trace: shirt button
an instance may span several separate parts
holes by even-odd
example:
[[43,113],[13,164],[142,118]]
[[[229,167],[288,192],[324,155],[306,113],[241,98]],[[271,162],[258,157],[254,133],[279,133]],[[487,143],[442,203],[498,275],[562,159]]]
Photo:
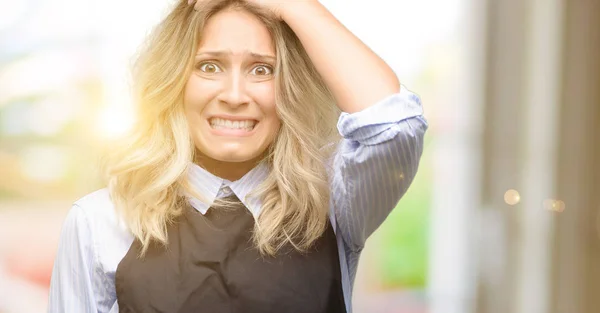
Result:
[[225,186],[221,188],[221,190],[224,195],[228,195],[234,192],[232,190],[229,186]]

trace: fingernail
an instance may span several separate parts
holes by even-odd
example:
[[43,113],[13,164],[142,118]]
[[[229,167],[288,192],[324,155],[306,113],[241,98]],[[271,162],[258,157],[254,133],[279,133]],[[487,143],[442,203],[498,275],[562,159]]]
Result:
[[188,0],[188,5],[190,5],[194,3],[196,1],[194,0]]

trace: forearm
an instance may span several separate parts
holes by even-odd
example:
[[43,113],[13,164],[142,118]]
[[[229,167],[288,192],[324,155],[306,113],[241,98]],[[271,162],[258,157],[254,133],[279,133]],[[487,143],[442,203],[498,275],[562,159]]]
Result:
[[333,94],[341,110],[350,113],[358,112],[388,96],[400,91],[400,82],[391,68],[367,46],[336,19],[323,5],[316,1],[291,1],[282,8],[281,16],[299,38],[316,68]]

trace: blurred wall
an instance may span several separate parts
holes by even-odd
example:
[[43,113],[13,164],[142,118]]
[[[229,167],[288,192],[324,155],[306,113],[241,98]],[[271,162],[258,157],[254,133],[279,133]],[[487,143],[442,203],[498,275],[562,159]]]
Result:
[[561,119],[557,169],[557,194],[564,198],[568,206],[557,220],[553,240],[553,257],[552,290],[551,299],[552,313],[573,312],[593,313],[600,310],[600,219],[600,41],[600,1],[567,1],[565,7],[565,29],[563,67],[563,84],[560,113]]
[[476,313],[526,313],[567,312],[587,313],[598,312],[600,284],[600,245],[598,230],[600,168],[598,164],[600,125],[600,1],[535,0],[487,1],[486,50],[484,131],[483,136],[482,198],[478,242],[472,256],[478,260]]

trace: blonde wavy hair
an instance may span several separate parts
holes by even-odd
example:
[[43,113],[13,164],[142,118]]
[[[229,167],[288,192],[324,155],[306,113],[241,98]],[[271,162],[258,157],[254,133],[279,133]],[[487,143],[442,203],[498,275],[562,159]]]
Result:
[[220,11],[225,9],[244,10],[255,15],[269,29],[276,51],[275,88],[278,115],[281,121],[281,128],[262,161],[269,167],[268,177],[252,194],[262,198],[262,209],[252,234],[254,244],[263,255],[273,255],[288,243],[300,251],[306,251],[322,234],[327,224],[330,192],[326,164],[339,139],[335,123],[340,113],[329,90],[309,58],[300,41],[288,25],[272,16],[270,12],[242,0],[203,0],[197,12],[183,0],[176,3],[164,20],[151,32],[136,58],[132,73],[133,91],[137,121],[131,132],[114,145],[104,159],[103,166],[111,198],[130,231],[142,244],[141,258],[153,241],[168,244],[167,226],[177,218],[189,204],[182,190],[203,199],[188,181],[187,171],[197,154],[183,110],[183,96],[186,82],[193,69],[194,59],[206,21]]

